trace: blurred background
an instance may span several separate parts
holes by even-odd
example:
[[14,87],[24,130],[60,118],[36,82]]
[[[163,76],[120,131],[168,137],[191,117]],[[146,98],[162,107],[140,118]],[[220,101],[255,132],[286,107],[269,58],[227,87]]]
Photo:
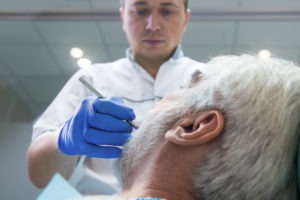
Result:
[[[70,76],[80,68],[98,62],[108,62],[123,57],[128,44],[122,30],[118,12],[119,8],[119,0],[0,0],[0,154],[2,158],[0,166],[0,199],[35,199],[41,191],[32,185],[27,176],[26,151],[31,139],[31,130],[33,121],[38,117],[53,99]],[[287,59],[299,64],[300,60],[300,0],[190,0],[189,6],[192,12],[191,20],[183,38],[182,44],[186,55],[194,59],[204,62],[208,61],[211,57],[222,54],[236,54],[247,53],[258,54],[262,49],[262,56],[273,56]]]

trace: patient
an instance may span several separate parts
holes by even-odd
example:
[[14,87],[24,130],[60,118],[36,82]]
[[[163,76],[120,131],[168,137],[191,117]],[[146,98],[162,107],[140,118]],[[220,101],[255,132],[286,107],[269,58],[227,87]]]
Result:
[[281,200],[288,200],[297,199],[297,148],[300,130],[300,68],[289,62],[277,59],[261,59],[248,55],[241,56],[228,56],[218,57],[208,62],[208,71],[194,77],[190,87],[166,97],[151,111],[143,124],[124,148],[123,155],[119,163],[123,185],[122,199],[134,199],[134,197],[158,197],[170,200],[218,199]]

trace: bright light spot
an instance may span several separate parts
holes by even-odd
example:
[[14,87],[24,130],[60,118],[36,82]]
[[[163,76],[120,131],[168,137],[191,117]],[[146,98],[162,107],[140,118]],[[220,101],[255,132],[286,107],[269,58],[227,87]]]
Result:
[[78,60],[77,63],[80,68],[86,68],[90,67],[92,63],[91,62],[89,59],[85,58],[82,58]]
[[84,53],[82,49],[75,47],[73,48],[71,48],[70,53],[71,56],[77,59],[82,57]]
[[258,57],[264,59],[270,58],[271,56],[271,52],[268,50],[262,50],[258,52]]

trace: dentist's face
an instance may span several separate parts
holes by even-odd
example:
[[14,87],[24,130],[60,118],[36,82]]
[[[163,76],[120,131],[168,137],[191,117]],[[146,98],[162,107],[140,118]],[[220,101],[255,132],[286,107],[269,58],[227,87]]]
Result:
[[158,60],[167,59],[172,53],[181,40],[185,28],[188,22],[190,15],[189,11],[185,10],[183,0],[126,0],[124,6],[121,10],[121,14],[123,25],[123,29],[127,36],[135,57]]

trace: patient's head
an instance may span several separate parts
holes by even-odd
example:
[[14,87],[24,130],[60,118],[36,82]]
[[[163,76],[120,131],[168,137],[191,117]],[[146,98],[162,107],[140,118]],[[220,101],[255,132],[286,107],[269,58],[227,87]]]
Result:
[[181,189],[188,185],[190,195],[198,199],[293,199],[296,191],[296,160],[298,140],[300,131],[300,68],[289,62],[277,59],[260,59],[254,56],[244,55],[242,56],[224,56],[215,58],[208,63],[206,72],[201,74],[200,81],[187,88],[166,97],[151,111],[140,128],[124,148],[124,153],[120,163],[125,188],[135,187],[140,183],[139,189],[150,186],[143,182],[152,173],[153,177],[150,181],[162,182],[168,180],[173,181],[172,186],[176,187],[179,183]]

